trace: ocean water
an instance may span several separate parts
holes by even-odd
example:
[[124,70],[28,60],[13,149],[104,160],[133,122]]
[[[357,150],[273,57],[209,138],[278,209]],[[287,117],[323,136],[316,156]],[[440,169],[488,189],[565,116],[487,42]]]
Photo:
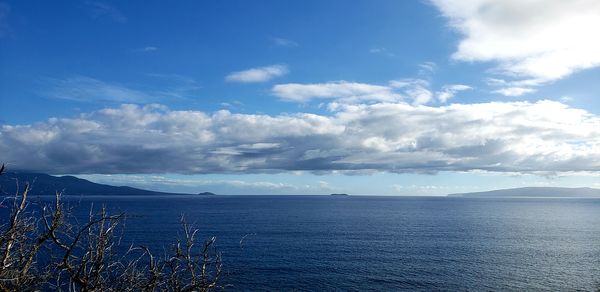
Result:
[[125,242],[148,245],[158,254],[171,245],[179,229],[179,219],[182,214],[201,230],[200,237],[217,236],[217,243],[224,260],[224,283],[233,285],[228,290],[266,290],[277,291],[300,290],[318,291],[331,290],[377,291],[412,290],[554,290],[597,290],[600,286],[600,200],[590,199],[483,199],[420,197],[243,196],[108,197],[66,198],[68,204],[77,206],[76,210],[87,214],[92,202],[96,209],[105,204],[112,212],[121,211],[127,213]]

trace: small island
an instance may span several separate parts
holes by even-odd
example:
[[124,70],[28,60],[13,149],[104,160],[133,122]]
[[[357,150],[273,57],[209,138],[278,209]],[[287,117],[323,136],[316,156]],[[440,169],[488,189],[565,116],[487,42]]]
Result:
[[349,196],[348,194],[344,193],[334,193],[330,194],[330,196]]
[[197,195],[204,196],[213,196],[217,195],[211,192],[202,192]]

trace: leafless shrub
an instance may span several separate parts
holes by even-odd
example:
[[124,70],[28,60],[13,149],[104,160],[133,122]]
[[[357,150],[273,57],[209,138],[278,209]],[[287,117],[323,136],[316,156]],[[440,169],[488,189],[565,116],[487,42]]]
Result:
[[[8,220],[0,225],[0,291],[27,291],[44,290],[73,291],[206,291],[223,288],[220,283],[222,272],[221,254],[215,248],[215,236],[199,244],[197,238],[198,230],[181,218],[182,237],[177,239],[170,253],[161,257],[155,257],[147,246],[131,246],[127,251],[119,254],[124,214],[110,215],[104,207],[97,213],[90,211],[86,223],[81,225],[72,223],[72,210],[65,207],[61,200],[61,194],[57,191],[54,204],[42,206],[40,214],[33,212],[27,197],[30,190],[29,183],[21,191],[18,187],[15,195],[2,201],[0,206],[10,209]],[[0,175],[5,170],[2,164]]]
[[37,228],[37,223],[35,218],[28,210],[27,196],[31,187],[27,184],[18,197],[13,198],[11,205],[8,221],[4,223],[0,226],[0,289],[5,291],[24,290],[18,288],[33,287],[36,283],[45,281],[49,276],[48,272],[44,270],[37,270],[35,263],[39,251],[49,238],[47,232],[39,234],[36,232]]

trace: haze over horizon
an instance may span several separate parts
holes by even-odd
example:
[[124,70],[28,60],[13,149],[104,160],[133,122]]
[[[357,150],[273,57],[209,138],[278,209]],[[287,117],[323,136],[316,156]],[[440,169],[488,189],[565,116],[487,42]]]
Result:
[[474,0],[388,1],[354,1],[341,6],[337,1],[186,2],[104,1],[89,0],[64,2],[0,1],[0,160],[12,169],[75,175],[95,182],[174,192],[208,191],[231,194],[309,194],[350,193],[392,195],[436,195],[528,186],[600,187],[600,67],[600,37],[600,2],[593,0],[561,1]]

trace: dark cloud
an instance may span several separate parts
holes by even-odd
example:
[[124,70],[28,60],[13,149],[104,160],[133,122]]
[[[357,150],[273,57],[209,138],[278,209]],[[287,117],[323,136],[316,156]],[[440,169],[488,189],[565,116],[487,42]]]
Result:
[[600,167],[600,117],[550,100],[533,103],[523,102],[471,104],[456,104],[440,107],[414,106],[402,103],[386,103],[342,106],[330,116],[301,113],[275,116],[240,114],[222,111],[211,114],[194,111],[173,111],[159,105],[142,106],[126,105],[84,114],[76,118],[54,118],[42,123],[27,125],[0,125],[0,147],[1,159],[10,163],[11,168],[70,174],[167,173],[197,174],[206,173],[232,173],[281,172],[301,170],[322,173],[334,171],[346,173],[393,172],[432,173],[440,171],[465,171],[480,170],[502,172],[533,172],[597,171]]

